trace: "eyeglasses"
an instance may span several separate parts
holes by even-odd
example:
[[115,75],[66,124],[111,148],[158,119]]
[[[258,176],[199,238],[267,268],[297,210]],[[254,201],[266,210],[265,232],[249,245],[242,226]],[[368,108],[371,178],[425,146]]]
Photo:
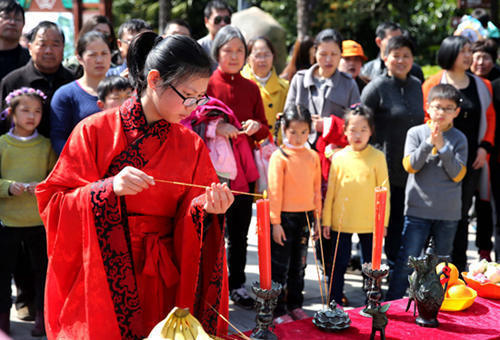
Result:
[[126,44],[126,45],[130,45],[132,41],[132,39],[128,40],[117,39],[121,41],[119,42]]
[[225,23],[225,24],[229,25],[231,22],[231,17],[229,16],[216,16],[214,19],[214,24],[220,24],[223,19]]
[[445,113],[454,113],[457,108],[455,107],[446,107],[446,108],[439,106],[438,106],[433,105],[429,107],[434,111],[439,112],[437,111],[441,111]]
[[25,20],[21,17],[11,16],[8,14],[4,12],[2,13],[0,13],[0,19],[4,21],[8,21],[11,20],[16,23],[23,23],[24,21]]
[[273,57],[272,53],[265,53],[263,54],[251,54],[251,56],[255,59],[268,59]]
[[207,94],[205,94],[202,98],[188,97],[183,96],[173,85],[169,84],[168,84],[174,91],[179,97],[183,99],[183,105],[187,107],[193,106],[194,105],[198,105],[198,106],[206,104],[209,100],[209,98]]

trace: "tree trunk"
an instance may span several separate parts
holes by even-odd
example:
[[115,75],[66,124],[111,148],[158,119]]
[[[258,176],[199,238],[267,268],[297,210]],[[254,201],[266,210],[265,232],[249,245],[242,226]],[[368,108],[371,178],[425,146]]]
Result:
[[317,0],[296,0],[297,8],[297,39],[301,40],[310,33],[312,15],[316,6]]
[[159,25],[158,30],[160,34],[162,34],[166,24],[171,18],[171,13],[172,5],[171,0],[159,0]]

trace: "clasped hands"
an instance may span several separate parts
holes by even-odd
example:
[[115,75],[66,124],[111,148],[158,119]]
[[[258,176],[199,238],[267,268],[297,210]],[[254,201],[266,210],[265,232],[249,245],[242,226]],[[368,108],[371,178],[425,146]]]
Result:
[[11,195],[18,196],[24,193],[25,192],[32,194],[36,193],[35,192],[35,189],[38,184],[38,182],[24,183],[18,182],[14,182],[9,185],[9,192]]
[[[442,132],[437,124],[431,127],[431,134],[428,139],[428,142],[434,146],[438,150],[442,149],[445,144]],[[472,165],[472,169],[478,169],[482,168],[485,164],[487,160],[487,151],[482,147],[478,147],[476,157]]]
[[[131,195],[135,195],[150,187],[156,185],[153,177],[138,169],[130,166],[127,166],[118,173],[113,179],[113,190],[117,196]],[[214,214],[224,214],[234,201],[234,197],[227,185],[228,184],[220,184],[212,183],[211,186],[206,188],[206,202],[203,208],[207,213]]]

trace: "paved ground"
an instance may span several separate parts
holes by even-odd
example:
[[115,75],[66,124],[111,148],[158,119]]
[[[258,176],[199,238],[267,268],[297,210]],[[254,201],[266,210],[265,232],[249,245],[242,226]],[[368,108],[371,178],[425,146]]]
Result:
[[[308,265],[306,272],[304,298],[304,309],[308,315],[312,316],[317,311],[322,309],[321,298],[318,282],[318,276],[314,262],[314,255],[310,246],[308,257]],[[363,306],[365,297],[361,289],[362,283],[361,275],[360,271],[347,273],[344,292],[350,303],[350,307],[345,308],[348,309]],[[249,243],[247,257],[247,287],[249,291],[251,283],[258,280],[258,266],[257,243],[255,224],[255,218],[253,218],[249,234]],[[245,310],[231,303],[230,306],[230,322],[241,331],[246,331],[252,329],[255,325],[255,312],[251,311]],[[16,340],[29,340],[34,339],[30,333],[33,323],[17,320],[14,308],[11,313],[11,324],[12,338]],[[469,226],[469,249],[467,254],[469,262],[473,261],[478,259],[477,253],[477,249],[474,244],[475,238],[475,227]],[[230,333],[235,331],[231,326]],[[388,289],[384,284],[383,289]]]

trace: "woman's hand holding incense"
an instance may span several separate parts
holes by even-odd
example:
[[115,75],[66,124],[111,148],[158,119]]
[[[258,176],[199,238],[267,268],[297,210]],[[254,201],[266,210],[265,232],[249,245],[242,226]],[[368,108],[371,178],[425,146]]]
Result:
[[213,214],[224,214],[232,204],[234,200],[234,196],[231,192],[226,183],[222,184],[211,183],[212,185],[206,188],[206,202],[204,206],[204,210],[208,213]]
[[123,169],[114,177],[113,182],[113,190],[117,196],[130,195],[135,195],[155,184],[153,177],[148,175],[144,172],[136,168],[128,166]]

